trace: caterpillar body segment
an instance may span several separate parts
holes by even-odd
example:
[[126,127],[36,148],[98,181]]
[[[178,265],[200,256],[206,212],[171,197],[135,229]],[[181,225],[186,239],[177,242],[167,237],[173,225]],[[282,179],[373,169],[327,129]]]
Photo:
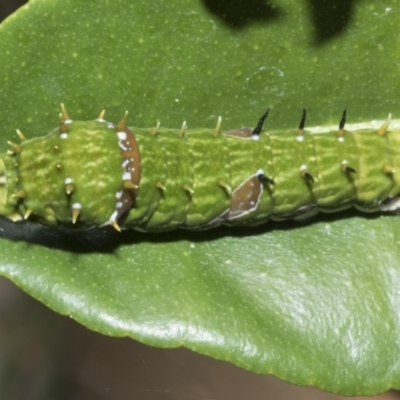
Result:
[[366,212],[381,211],[394,211],[400,208],[400,127],[389,131],[390,118],[380,127],[345,129],[346,109],[338,126],[329,130],[305,128],[306,114],[304,109],[298,128],[268,132],[261,129],[270,109],[264,113],[255,128],[242,128],[221,133],[221,119],[214,128],[187,129],[185,122],[180,129],[167,129],[158,125],[152,128],[131,128],[127,126],[127,112],[118,124],[106,122],[104,110],[94,121],[73,121],[63,105],[59,125],[46,136],[28,139],[18,130],[19,143],[8,142],[11,150],[0,156],[0,214],[14,221],[32,218],[45,224],[61,224],[74,229],[85,229],[98,226],[111,225],[116,229],[131,228],[141,231],[158,232],[181,228],[196,230],[208,229],[221,225],[257,225],[269,220],[304,219],[318,212],[333,212],[354,206]]

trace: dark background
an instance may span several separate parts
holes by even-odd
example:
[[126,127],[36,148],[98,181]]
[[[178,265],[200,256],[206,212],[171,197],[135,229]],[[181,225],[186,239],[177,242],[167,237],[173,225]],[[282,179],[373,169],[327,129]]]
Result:
[[0,21],[4,20],[7,16],[11,14],[18,8],[28,2],[25,0],[0,0]]

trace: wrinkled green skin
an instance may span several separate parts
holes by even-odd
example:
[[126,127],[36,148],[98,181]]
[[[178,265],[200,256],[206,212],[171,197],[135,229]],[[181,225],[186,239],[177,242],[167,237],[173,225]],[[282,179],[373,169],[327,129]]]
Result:
[[[385,173],[382,168],[387,163],[400,172],[400,132],[390,132],[380,137],[375,130],[346,131],[343,143],[338,140],[337,131],[320,134],[304,133],[304,141],[296,140],[296,130],[291,130],[267,133],[263,130],[258,141],[220,134],[214,138],[212,129],[194,129],[185,131],[184,137],[178,137],[179,130],[159,128],[156,136],[149,135],[153,129],[131,128],[139,146],[141,165],[141,179],[135,204],[123,221],[117,221],[121,227],[156,232],[182,227],[192,229],[214,227],[210,223],[231,208],[231,194],[217,183],[222,179],[233,191],[261,168],[267,177],[273,179],[274,184],[262,183],[263,189],[255,209],[244,212],[238,218],[222,221],[230,225],[256,225],[271,218],[284,219],[305,216],[316,210],[331,212],[354,206],[366,211],[379,211],[384,199],[395,198],[400,192],[400,179],[398,175]],[[4,154],[0,158],[0,174],[6,177],[6,184],[0,187],[0,215],[17,220],[16,216],[23,216],[27,208],[31,209],[36,219],[48,224],[63,224],[71,228],[84,229],[108,224],[116,205],[116,193],[121,190],[123,169],[121,152],[115,132],[106,123],[97,120],[84,122],[74,121],[69,126],[68,138],[63,140],[57,128],[46,136],[23,141],[17,155]],[[76,223],[72,224],[71,206],[80,202],[82,208]],[[313,184],[299,173],[301,165],[307,165],[307,171],[315,178]],[[71,178],[75,186],[74,193],[66,194],[65,178]],[[341,166],[344,159],[357,173],[344,173]],[[16,199],[11,195],[21,190],[26,192],[25,199]],[[192,194],[182,188],[184,183],[194,190]],[[161,182],[166,190],[156,187]]]

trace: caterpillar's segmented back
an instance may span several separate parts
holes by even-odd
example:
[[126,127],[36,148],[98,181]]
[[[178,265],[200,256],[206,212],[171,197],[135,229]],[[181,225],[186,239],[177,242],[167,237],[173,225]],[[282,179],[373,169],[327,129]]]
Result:
[[257,225],[269,220],[302,219],[318,212],[333,212],[354,206],[364,211],[394,211],[400,207],[400,158],[400,128],[388,131],[390,118],[379,128],[345,130],[346,111],[344,111],[338,127],[330,130],[305,130],[306,113],[304,109],[298,129],[264,132],[262,127],[269,111],[264,114],[255,128],[242,128],[220,133],[221,118],[214,129],[186,129],[185,122],[181,129],[151,128],[127,128],[127,115],[116,125],[105,120],[103,111],[94,121],[72,121],[62,105],[59,126],[46,136],[27,140],[19,130],[20,145],[8,141],[11,149],[0,157],[0,214],[16,221],[35,215],[38,220],[48,224],[62,224],[72,228],[82,229],[110,224],[119,231],[121,227],[153,232],[182,228],[196,230],[212,228],[221,225]]

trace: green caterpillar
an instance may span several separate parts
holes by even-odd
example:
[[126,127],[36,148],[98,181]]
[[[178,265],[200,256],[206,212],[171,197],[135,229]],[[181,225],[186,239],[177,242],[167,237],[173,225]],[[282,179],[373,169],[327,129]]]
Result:
[[304,130],[306,115],[305,109],[298,129],[272,132],[261,131],[269,110],[267,110],[255,128],[242,128],[220,133],[221,118],[214,129],[186,129],[185,122],[180,130],[157,127],[150,129],[127,127],[127,112],[117,126],[104,120],[104,112],[94,121],[72,121],[62,105],[59,126],[46,136],[28,140],[17,130],[21,144],[9,143],[11,150],[0,156],[0,214],[14,221],[32,218],[46,224],[61,224],[71,228],[85,229],[98,226],[110,225],[119,231],[122,227],[151,232],[158,232],[181,228],[196,230],[212,228],[221,225],[257,225],[269,220],[302,219],[318,212],[333,212],[354,206],[364,211],[393,211],[400,208],[400,177],[394,172],[400,169],[400,130],[388,132],[390,118],[378,129],[358,129],[350,131],[344,129],[346,114],[345,109],[337,130],[315,133]]

